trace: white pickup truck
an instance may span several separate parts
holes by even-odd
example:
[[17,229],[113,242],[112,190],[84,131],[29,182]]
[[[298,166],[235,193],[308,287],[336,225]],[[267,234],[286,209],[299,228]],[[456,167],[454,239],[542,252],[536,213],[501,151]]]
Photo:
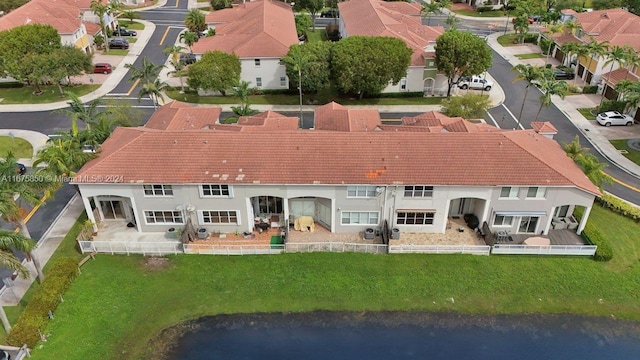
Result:
[[490,91],[494,83],[484,78],[482,78],[475,76],[471,76],[473,77],[469,77],[462,79],[458,84],[459,89],[474,89],[479,90]]

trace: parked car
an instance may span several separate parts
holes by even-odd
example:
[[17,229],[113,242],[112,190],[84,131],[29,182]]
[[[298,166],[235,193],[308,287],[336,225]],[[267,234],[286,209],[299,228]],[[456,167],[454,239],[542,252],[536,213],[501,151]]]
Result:
[[329,9],[331,10],[322,11],[320,15],[321,18],[338,18],[339,16],[339,11],[336,9]]
[[570,80],[575,78],[575,74],[573,72],[564,70],[556,69],[554,73],[554,76],[556,80],[563,80],[568,79]]
[[137,36],[137,32],[135,31],[129,30],[123,27],[118,27],[113,33],[114,36]]
[[[534,23],[534,19],[531,17],[529,17],[528,20],[529,24],[533,24]],[[512,23],[515,23],[517,18],[518,17],[514,17],[513,19],[512,17]]]
[[187,65],[195,63],[197,61],[196,58],[195,54],[191,53],[181,53],[179,56],[179,62],[183,65]]
[[109,48],[112,49],[128,49],[129,47],[129,43],[127,40],[120,38],[114,38],[116,39],[111,39],[109,42]]
[[624,125],[629,126],[634,123],[634,118],[626,114],[622,114],[616,111],[609,111],[607,112],[601,113],[597,115],[596,119],[599,124],[604,126],[619,125]]
[[113,70],[111,65],[107,63],[95,63],[94,66],[93,73],[109,74]]
[[1,350],[0,351],[0,360],[10,360],[11,358],[10,354],[8,352]]
[[458,84],[459,89],[474,89],[479,90],[490,91],[494,83],[484,78],[473,76],[471,77],[463,78]]

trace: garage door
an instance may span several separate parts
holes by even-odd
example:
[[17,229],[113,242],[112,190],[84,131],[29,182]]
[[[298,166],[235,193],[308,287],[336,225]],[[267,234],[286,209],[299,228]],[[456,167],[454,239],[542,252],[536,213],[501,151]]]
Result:
[[315,213],[315,199],[294,200],[290,200],[290,215],[293,215],[294,217],[305,216],[311,216],[316,218]]

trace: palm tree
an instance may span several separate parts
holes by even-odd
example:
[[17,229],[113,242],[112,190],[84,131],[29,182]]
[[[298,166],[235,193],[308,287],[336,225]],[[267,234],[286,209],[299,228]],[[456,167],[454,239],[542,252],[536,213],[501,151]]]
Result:
[[107,114],[98,110],[102,102],[98,99],[94,100],[85,105],[76,94],[69,92],[65,92],[65,95],[71,99],[67,103],[70,107],[67,109],[56,110],[57,112],[67,116],[73,120],[71,121],[80,121],[86,124],[99,118]]
[[233,88],[233,96],[240,98],[241,103],[241,107],[245,107],[246,104],[250,105],[248,97],[253,90],[251,86],[251,82],[243,80],[240,80]]
[[621,69],[625,64],[625,62],[628,55],[627,50],[623,47],[615,45],[611,48],[610,48],[607,54],[607,59],[604,63],[604,66],[611,64],[609,72],[608,81],[612,80],[611,79],[611,73],[615,64],[617,63]]
[[[16,249],[25,252],[30,252],[36,247],[36,243],[31,239],[25,237],[21,234],[8,230],[0,229],[0,266],[10,270],[16,272],[19,277],[26,279],[30,277],[28,270],[17,257],[13,254],[12,249]],[[11,327],[3,307],[0,305],[0,320],[1,320],[6,333],[10,333]]]
[[636,108],[640,100],[640,81],[631,81],[624,79],[619,81],[615,89],[619,94],[619,99],[625,102],[625,107],[624,112],[627,112],[629,108]]
[[[300,128],[302,128],[303,111],[302,110],[303,103],[302,80],[302,75],[303,69],[306,73],[310,58],[309,52],[304,52],[302,46],[298,45],[294,45],[291,50],[282,60],[286,62],[292,64],[293,68],[298,74],[299,105],[300,118],[299,123]],[[426,4],[425,2],[423,6]]]
[[[4,178],[0,185],[0,213],[5,220],[14,224],[19,230],[22,235],[27,238],[31,238],[29,231],[24,220],[26,214],[25,203],[35,206],[42,203],[41,197],[43,193],[45,198],[53,196],[53,191],[60,183],[49,177],[43,177],[37,181],[22,181],[16,176],[17,160],[14,155],[10,152],[5,159],[0,159],[0,174]],[[44,278],[39,262],[30,252],[26,253],[28,259],[32,259],[37,272],[39,281],[42,282]]]
[[184,82],[182,69],[183,71],[185,67],[178,59],[178,61],[170,60],[170,63],[174,70],[168,72],[169,75],[178,75],[180,82],[181,88],[180,93],[184,95]]
[[545,77],[545,73],[540,67],[536,66],[527,65],[521,64],[517,64],[511,71],[519,71],[518,75],[515,77],[514,82],[522,80],[528,81],[527,82],[525,93],[522,104],[517,121],[519,122],[523,112],[524,107],[528,94],[528,92],[534,81],[538,81]]
[[448,30],[454,29],[460,22],[461,21],[459,18],[458,19],[454,13],[453,15],[449,15],[445,21],[445,24],[448,26]]
[[170,54],[170,63],[175,70],[169,72],[169,75],[179,75],[181,85],[181,89],[180,93],[184,93],[184,86],[183,77],[181,71],[185,68],[184,64],[180,62],[180,53],[186,49],[182,46],[176,45],[166,47],[162,52]]
[[[89,142],[94,145],[102,144],[111,134],[116,127],[122,126],[126,127],[131,126],[130,122],[123,119],[114,118],[110,116],[101,116],[95,121],[91,121],[87,123],[87,130],[82,131],[79,137],[85,139],[85,143]],[[106,111],[107,115],[111,115],[110,111]]]
[[423,2],[421,11],[422,15],[423,18],[427,16],[427,26],[431,25],[430,24],[430,18],[431,14],[435,14],[441,11],[441,7],[439,3],[434,1],[431,1],[427,2]]
[[625,47],[627,51],[627,55],[625,58],[626,68],[628,72],[625,75],[625,79],[627,79],[628,73],[632,72],[634,68],[637,68],[640,64],[640,58],[634,48],[628,45],[623,46]]
[[562,26],[565,31],[573,35],[575,34],[576,30],[578,30],[582,27],[579,24],[572,20],[568,20],[563,23],[563,26]]
[[199,38],[198,34],[195,33],[190,31],[185,31],[180,34],[179,39],[181,41],[185,43],[189,48],[190,52],[193,52],[192,47],[198,40]]
[[588,52],[589,58],[589,62],[587,67],[587,71],[591,71],[590,67],[593,61],[594,57],[597,59],[596,62],[607,53],[609,46],[609,41],[598,42],[594,39],[590,37],[590,41],[587,45]]
[[529,29],[529,18],[526,14],[516,17],[513,23],[514,29],[518,37],[518,42],[523,44],[525,36],[527,33]]
[[562,32],[562,27],[558,25],[551,25],[548,29],[549,39],[550,41],[549,46],[547,50],[547,54],[545,62],[545,66],[548,62],[550,56],[551,50],[554,44],[553,35]]
[[124,12],[123,10],[122,17],[123,17],[129,20],[129,23],[132,23],[134,19],[136,19],[140,17],[137,13],[137,12],[130,10],[125,10]]
[[148,95],[152,101],[155,109],[158,107],[160,98],[162,97],[162,91],[166,89],[169,85],[165,82],[159,79],[155,79],[152,83],[151,81],[144,83],[141,89],[138,94],[138,102],[140,102],[141,98]]
[[49,143],[37,153],[33,165],[37,166],[44,163],[47,166],[38,170],[42,175],[53,175],[67,177],[74,177],[76,173],[85,163],[94,158],[96,154],[89,152],[84,152],[79,142],[73,139],[68,139],[60,138]]
[[153,82],[155,78],[157,78],[160,72],[164,67],[164,65],[157,65],[151,62],[147,57],[143,57],[142,62],[142,67],[138,69],[131,64],[126,64],[125,67],[131,69],[131,76],[130,81],[134,81],[139,80],[146,83]]
[[185,25],[191,32],[195,33],[199,36],[200,33],[204,31],[207,27],[204,13],[198,9],[190,9],[187,14],[184,21]]
[[110,0],[107,4],[103,4],[103,0],[91,0],[90,8],[93,12],[98,18],[99,24],[103,33],[105,40],[106,48],[108,51],[109,36],[104,19],[105,15],[110,15],[116,13],[121,7],[121,3],[116,0]]
[[585,174],[591,181],[595,185],[602,191],[605,184],[611,184],[612,182],[611,177],[602,171],[608,166],[606,164],[599,161],[597,157],[591,154],[586,154],[578,158],[577,163],[582,169]]
[[587,150],[587,149],[581,146],[579,141],[579,137],[577,134],[572,141],[572,142],[565,144],[563,144],[563,148],[568,157],[575,161],[576,161],[584,155]]
[[557,95],[563,100],[569,91],[567,83],[563,81],[559,81],[543,78],[538,86],[542,93],[540,98],[541,104],[538,111],[536,115],[536,119],[538,119],[543,107],[549,107],[551,104],[551,95]]
[[[583,43],[579,43],[576,47],[574,51],[576,55],[576,68],[580,68],[579,67],[581,63],[581,58],[585,57],[589,54],[590,50],[588,46],[588,44]],[[574,85],[577,84],[577,80],[578,76],[575,76],[574,81]],[[584,71],[583,74],[584,76]]]
[[580,44],[576,42],[566,42],[565,44],[561,45],[560,49],[565,56],[563,60],[563,65],[570,67],[572,60],[572,55],[576,54],[577,51]]
[[167,53],[171,55],[171,60],[178,62],[179,60],[179,56],[182,51],[187,49],[185,47],[177,45],[172,45],[174,46],[168,46],[163,49],[163,53]]

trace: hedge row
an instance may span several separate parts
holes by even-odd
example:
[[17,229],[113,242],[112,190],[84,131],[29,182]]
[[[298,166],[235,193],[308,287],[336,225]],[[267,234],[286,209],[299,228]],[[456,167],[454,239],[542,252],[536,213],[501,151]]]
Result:
[[52,264],[51,268],[42,284],[35,293],[16,322],[7,338],[7,342],[11,345],[16,346],[21,346],[26,343],[28,347],[33,348],[40,339],[40,333],[44,334],[49,321],[49,311],[54,312],[59,304],[61,297],[69,287],[77,275],[79,260],[71,258],[63,258]]
[[596,85],[592,86],[584,86],[583,89],[583,93],[586,94],[596,94],[598,89],[598,86]]
[[605,237],[596,226],[591,224],[588,221],[582,233],[583,238],[591,245],[596,245],[597,249],[594,258],[597,261],[610,261],[613,257],[613,250]]
[[605,194],[601,197],[596,198],[596,201],[604,207],[616,213],[631,219],[637,222],[640,222],[640,208],[632,205],[609,194]]

